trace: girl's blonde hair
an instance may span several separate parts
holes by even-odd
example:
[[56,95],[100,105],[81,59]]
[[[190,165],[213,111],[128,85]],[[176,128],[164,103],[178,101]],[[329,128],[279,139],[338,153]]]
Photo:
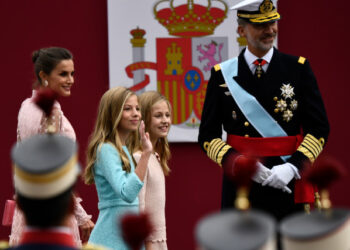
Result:
[[[170,114],[171,112],[171,106],[167,98],[156,91],[150,91],[142,93],[139,97],[139,103],[141,107],[141,112],[142,118],[145,123],[145,131],[148,132],[150,127],[152,113],[152,109],[153,105],[161,101],[165,101],[169,109]],[[155,146],[154,151],[158,153],[160,157],[160,163],[162,167],[164,174],[168,176],[170,169],[168,165],[168,161],[171,155],[167,138],[165,137],[158,139]],[[138,150],[142,151],[142,147],[138,138],[133,137],[134,151]]]
[[[131,166],[128,158],[122,147],[122,143],[118,133],[118,126],[120,122],[124,105],[126,101],[130,96],[135,95],[135,93],[124,87],[114,87],[105,92],[100,101],[95,127],[91,135],[90,135],[87,152],[87,165],[84,174],[84,180],[86,184],[94,184],[94,165],[96,161],[97,153],[103,143],[110,143],[116,148],[120,155],[123,166],[123,170],[127,172],[131,172]],[[136,135],[137,131],[131,133]]]

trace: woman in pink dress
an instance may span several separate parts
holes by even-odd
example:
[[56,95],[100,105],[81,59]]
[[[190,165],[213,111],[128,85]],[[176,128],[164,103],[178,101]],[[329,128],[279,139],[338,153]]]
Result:
[[[47,128],[47,123],[44,113],[34,102],[38,89],[45,88],[49,88],[55,92],[58,96],[67,97],[71,95],[71,87],[74,82],[74,66],[72,54],[67,49],[55,47],[50,47],[37,50],[33,53],[32,58],[37,79],[33,87],[32,97],[28,98],[22,102],[18,115],[17,140],[20,141],[38,133],[45,133]],[[75,216],[70,219],[71,227],[77,247],[82,246],[82,240],[85,241],[89,238],[90,233],[95,224],[91,221],[91,215],[88,215],[80,204],[81,199],[75,196]],[[56,101],[54,104],[51,119],[56,129],[59,133],[76,141],[76,136],[73,128],[68,120],[62,112],[60,104]],[[17,245],[21,239],[21,235],[25,225],[24,217],[21,211],[16,208],[14,214],[10,238],[10,245]],[[79,231],[79,227],[81,232],[81,237]]]
[[[166,98],[156,91],[143,92],[139,97],[139,102],[141,106],[142,119],[145,121],[145,131],[149,133],[150,139],[152,143],[154,152],[149,159],[148,166],[144,180],[144,184],[139,194],[139,203],[140,211],[145,212],[149,215],[154,230],[146,240],[145,244],[146,250],[167,250],[166,235],[165,206],[165,177],[170,171],[167,163],[170,157],[170,152],[167,137],[171,123],[171,109],[170,104]],[[137,163],[141,157],[142,148],[137,138],[134,139],[136,146],[134,156]]]

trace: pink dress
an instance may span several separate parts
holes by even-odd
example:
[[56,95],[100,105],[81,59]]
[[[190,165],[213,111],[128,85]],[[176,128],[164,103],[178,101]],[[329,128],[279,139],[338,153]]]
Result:
[[[31,98],[27,98],[22,104],[18,115],[17,140],[20,141],[31,136],[36,134],[45,132],[41,125],[43,117],[43,113],[36,105],[33,101],[36,94],[35,89]],[[71,227],[75,242],[77,247],[81,247],[82,243],[80,239],[79,226],[84,224],[91,219],[91,215],[88,215],[80,204],[82,200],[75,196],[75,205],[74,216],[72,216],[70,221]],[[24,217],[21,211],[16,208],[14,214],[9,242],[11,246],[16,245],[19,243],[25,224]],[[57,109],[60,114],[60,125],[59,123],[60,132],[59,133],[68,137],[76,141],[76,136],[73,128],[68,120],[64,115],[58,102],[54,103],[54,108]]]
[[[152,246],[152,250],[167,250],[166,237],[165,205],[165,178],[163,170],[158,159],[159,157],[157,153],[151,155],[148,162],[148,166],[144,180],[144,184],[139,194],[139,205],[140,211],[148,213],[153,227],[153,231],[146,241],[151,242]],[[137,152],[133,155],[137,163],[140,160],[141,152]]]

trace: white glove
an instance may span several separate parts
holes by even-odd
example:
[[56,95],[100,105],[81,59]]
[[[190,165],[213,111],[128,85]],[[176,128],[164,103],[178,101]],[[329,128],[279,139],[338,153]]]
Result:
[[252,180],[258,183],[262,183],[272,174],[271,170],[264,166],[262,163],[258,162],[257,163],[257,170],[255,174],[252,178]]
[[268,185],[275,188],[281,189],[289,193],[293,192],[287,187],[288,184],[293,178],[300,179],[300,176],[298,170],[295,166],[290,163],[283,163],[285,164],[277,165],[275,166],[271,169],[272,173],[262,184],[263,186]]

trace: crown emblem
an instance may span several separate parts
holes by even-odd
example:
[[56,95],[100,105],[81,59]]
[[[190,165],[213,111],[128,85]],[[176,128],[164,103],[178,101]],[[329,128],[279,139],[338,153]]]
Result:
[[[195,2],[195,0],[180,1],[172,0],[160,0],[155,4],[153,9],[155,17],[161,25],[163,25],[168,31],[170,35],[185,37],[196,37],[205,36],[213,34],[216,27],[223,22],[223,21],[227,16],[227,4],[222,0],[207,0],[205,6]],[[183,2],[176,5],[175,2]]]
[[260,6],[259,7],[260,12],[263,13],[268,13],[272,11],[274,7],[272,1],[270,0],[264,0]]
[[130,31],[130,33],[134,38],[135,39],[143,39],[143,37],[146,33],[145,30],[141,29],[138,26],[137,28]]
[[130,40],[134,48],[135,47],[143,47],[146,41],[147,40],[142,37],[146,34],[146,31],[137,27],[137,28],[130,31],[130,33],[133,37],[134,38]]

